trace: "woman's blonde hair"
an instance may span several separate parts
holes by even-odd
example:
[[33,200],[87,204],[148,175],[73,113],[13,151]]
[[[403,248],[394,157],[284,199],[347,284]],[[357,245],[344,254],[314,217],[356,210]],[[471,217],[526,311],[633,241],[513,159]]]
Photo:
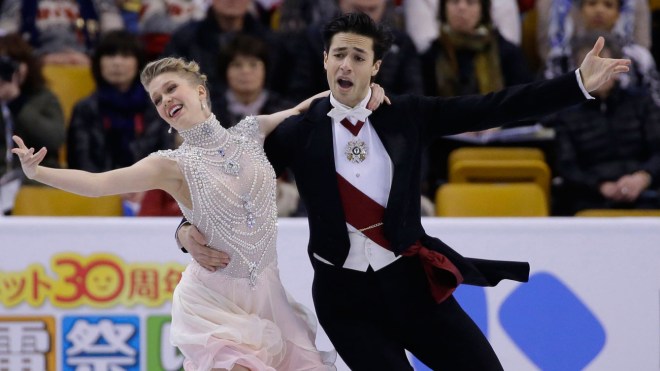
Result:
[[149,62],[142,71],[140,75],[140,80],[144,88],[148,91],[148,86],[152,81],[153,79],[162,74],[172,72],[180,75],[194,85],[202,85],[206,89],[207,95],[207,104],[210,109],[211,103],[209,91],[207,84],[207,76],[200,72],[200,66],[194,61],[188,61],[182,58],[168,57]]

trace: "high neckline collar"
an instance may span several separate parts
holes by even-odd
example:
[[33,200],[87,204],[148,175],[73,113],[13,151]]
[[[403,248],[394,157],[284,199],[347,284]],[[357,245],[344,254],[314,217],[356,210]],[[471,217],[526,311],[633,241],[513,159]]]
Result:
[[228,134],[227,130],[221,126],[220,122],[216,118],[214,114],[211,114],[206,120],[193,126],[191,128],[179,131],[179,133],[187,144],[208,149],[215,149],[224,146],[226,142]]

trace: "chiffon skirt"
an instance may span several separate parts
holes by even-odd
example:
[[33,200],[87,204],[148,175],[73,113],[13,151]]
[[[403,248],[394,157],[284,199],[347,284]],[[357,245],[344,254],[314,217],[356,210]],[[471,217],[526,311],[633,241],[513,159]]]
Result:
[[181,280],[174,291],[172,309],[171,343],[179,349],[185,357],[184,366],[186,371],[218,368],[230,370],[237,364],[254,371],[263,370],[273,371],[334,370],[335,352],[320,352],[315,348],[316,318],[309,310],[293,300],[282,286],[276,263],[272,263],[259,274],[255,288],[250,287],[248,279],[228,277],[219,270],[210,273],[193,260],[183,273]]

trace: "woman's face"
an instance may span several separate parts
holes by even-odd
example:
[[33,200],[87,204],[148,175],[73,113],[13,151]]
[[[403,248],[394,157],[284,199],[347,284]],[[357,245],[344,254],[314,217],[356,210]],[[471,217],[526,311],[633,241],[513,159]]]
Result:
[[138,61],[135,56],[129,55],[116,54],[114,55],[105,55],[100,58],[100,71],[104,80],[121,91],[127,91],[131,86],[138,73]]
[[445,6],[447,23],[453,31],[468,34],[473,33],[481,21],[482,6],[480,0],[446,0],[446,4]]
[[157,76],[149,83],[147,91],[159,114],[165,121],[178,130],[184,130],[208,118],[208,113],[202,108],[202,104],[207,101],[206,89],[201,85],[194,84],[181,74],[173,72],[166,72]]
[[583,0],[581,8],[581,14],[585,25],[587,29],[596,30],[604,30],[608,31],[612,30],[619,17],[619,2],[616,0]]
[[253,56],[237,55],[229,64],[227,70],[227,79],[229,88],[237,94],[252,94],[259,93],[263,90],[265,79],[265,64],[258,58]]

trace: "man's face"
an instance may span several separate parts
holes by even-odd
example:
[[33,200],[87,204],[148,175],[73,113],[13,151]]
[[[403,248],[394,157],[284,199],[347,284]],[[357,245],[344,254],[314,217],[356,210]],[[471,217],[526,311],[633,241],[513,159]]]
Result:
[[342,13],[361,12],[366,14],[376,22],[380,22],[382,20],[384,13],[386,9],[386,0],[340,0],[339,5]]
[[324,52],[324,64],[330,89],[334,97],[340,102],[350,107],[354,107],[367,95],[372,77],[376,75],[381,64],[380,60],[374,62],[373,40],[368,37],[352,33],[341,33],[334,34],[327,52]]
[[603,30],[610,31],[616,23],[619,17],[619,4],[617,0],[583,0],[581,8],[581,14],[587,29]]

